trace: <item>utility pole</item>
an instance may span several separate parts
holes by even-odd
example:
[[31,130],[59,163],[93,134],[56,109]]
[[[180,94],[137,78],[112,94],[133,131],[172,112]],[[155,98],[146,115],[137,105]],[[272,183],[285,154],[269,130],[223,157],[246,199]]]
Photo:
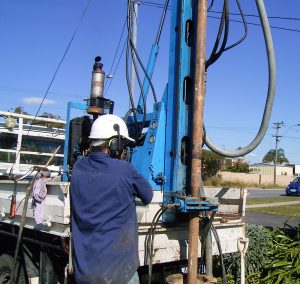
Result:
[[276,130],[276,135],[271,135],[276,138],[275,152],[274,167],[274,185],[276,185],[276,171],[277,159],[277,155],[279,139],[281,137],[283,137],[279,135],[279,130],[283,125],[283,121],[281,122],[272,123],[276,126],[274,127]]

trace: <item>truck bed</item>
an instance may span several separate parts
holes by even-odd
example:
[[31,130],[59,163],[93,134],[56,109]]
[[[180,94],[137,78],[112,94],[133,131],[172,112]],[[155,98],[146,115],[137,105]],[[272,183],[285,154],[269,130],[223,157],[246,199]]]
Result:
[[[215,217],[213,224],[217,231],[219,236],[223,253],[229,253],[238,251],[237,246],[238,238],[245,238],[245,225],[243,218],[245,212],[246,190],[233,188],[217,188],[207,187],[205,190],[205,195],[211,197],[217,197],[220,204],[218,212]],[[56,235],[62,237],[69,237],[70,227],[70,213],[69,182],[51,182],[47,183],[47,194],[44,211],[47,221],[47,225],[41,226],[36,226],[30,199],[27,207],[25,228],[32,230],[37,230],[42,231],[47,234]],[[187,220],[183,220],[170,223],[164,222],[164,215],[156,226],[153,249],[153,263],[158,263],[175,261],[187,259],[188,249],[188,225]],[[9,219],[9,215],[11,200],[11,196],[14,190],[14,182],[10,180],[2,180],[0,183],[0,211],[1,209],[0,223],[11,224],[19,227],[24,203],[26,188],[31,185],[29,181],[19,181],[17,184],[17,192],[16,197],[17,201],[16,212],[16,217],[13,219]],[[137,205],[137,213],[139,224],[139,252],[141,265],[147,262],[146,255],[147,257],[146,241],[151,230],[151,223],[156,212],[160,209],[164,194],[159,191],[155,191],[153,200],[150,205],[146,206]],[[215,238],[213,236],[213,255],[219,254]],[[201,246],[199,240],[199,257]],[[204,232],[200,228],[200,234]]]

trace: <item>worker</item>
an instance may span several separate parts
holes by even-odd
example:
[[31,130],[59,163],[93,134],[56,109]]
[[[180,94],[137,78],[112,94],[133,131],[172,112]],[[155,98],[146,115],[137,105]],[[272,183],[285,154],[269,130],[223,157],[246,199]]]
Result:
[[72,174],[71,183],[72,229],[74,252],[74,272],[76,284],[100,284],[104,283],[117,284],[134,284],[139,283],[137,269],[139,265],[138,248],[138,228],[135,204],[135,198],[139,197],[146,206],[152,201],[153,191],[150,185],[136,170],[131,164],[124,160],[119,159],[126,142],[135,140],[129,137],[127,126],[121,118],[115,115],[107,114],[97,117],[92,126],[90,135],[91,143],[91,154],[75,163]]

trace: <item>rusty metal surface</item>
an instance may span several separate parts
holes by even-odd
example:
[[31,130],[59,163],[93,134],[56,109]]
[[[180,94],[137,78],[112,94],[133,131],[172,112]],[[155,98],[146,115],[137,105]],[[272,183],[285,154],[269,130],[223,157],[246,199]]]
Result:
[[[194,93],[193,104],[192,141],[192,151],[191,174],[191,196],[195,197],[199,197],[201,185],[201,165],[203,137],[203,115],[205,91],[205,64],[206,60],[205,56],[206,50],[206,32],[207,10],[207,0],[199,0],[196,2],[197,6],[196,33],[195,35],[196,41],[194,45],[194,56],[195,60],[194,79],[194,84],[193,88]],[[198,259],[199,218],[197,213],[190,213],[189,230],[189,242],[188,265],[188,284],[196,283],[197,279]]]

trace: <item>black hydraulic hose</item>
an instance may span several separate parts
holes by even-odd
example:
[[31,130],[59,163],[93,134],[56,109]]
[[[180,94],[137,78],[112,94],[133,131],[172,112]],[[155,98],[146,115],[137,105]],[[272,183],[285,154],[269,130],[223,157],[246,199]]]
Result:
[[[144,123],[145,125],[146,115],[146,103],[145,98],[142,87],[136,64],[131,45],[130,46],[129,38],[131,38],[131,29],[130,25],[129,20],[131,17],[130,1],[129,3],[128,1],[127,18],[127,28],[128,34],[126,52],[126,79],[130,100],[131,106],[131,110],[129,110],[129,114],[132,109],[132,111],[134,118],[136,130],[136,135],[135,139],[138,140],[143,128]],[[130,82],[128,72],[128,57],[129,49],[130,47],[130,51],[132,60],[134,67],[135,72],[137,77],[140,88],[142,92],[143,104],[143,109],[144,107],[143,114],[144,112],[143,121],[141,127],[139,127],[137,116],[136,111],[137,113],[137,110],[134,105],[134,101],[131,88],[130,86]]]
[[130,45],[140,65],[146,77],[149,82],[152,92],[155,104],[157,102],[157,98],[155,90],[151,79],[144,65],[143,64],[141,59],[132,41],[132,39],[130,36],[129,39]]
[[214,0],[211,0],[211,3],[208,8],[207,11],[210,11],[212,8],[214,4]]
[[157,102],[157,98],[155,90],[151,79],[144,65],[143,64],[141,59],[133,43],[131,38],[129,38],[130,44],[140,65],[146,77],[149,82],[152,92],[155,104]]
[[165,18],[169,3],[169,0],[166,0],[165,3],[163,11],[161,18],[161,19],[158,30],[155,42],[155,44],[158,44],[159,43],[162,30],[164,24]]
[[[132,37],[132,33],[130,24],[129,19],[131,19],[131,13],[130,2],[128,2],[127,17],[127,24],[128,40],[127,42],[129,43],[130,53],[134,69],[134,70],[136,74],[140,90],[141,90],[141,92],[143,100],[143,108],[144,118],[145,120],[146,112],[146,105],[145,96],[143,90],[142,85],[139,74],[135,59],[134,53],[132,47],[131,43],[130,45],[130,40]],[[130,93],[131,101],[133,101],[133,97]],[[131,104],[134,109],[134,106],[131,102]],[[128,49],[127,47],[127,51],[128,53]],[[129,88],[130,90],[131,92],[131,88]],[[128,54],[127,57],[128,59]]]
[[146,121],[146,115],[147,111],[145,95],[143,89],[141,80],[137,69],[136,62],[134,57],[132,57],[132,61],[134,66],[134,69],[136,73],[136,78],[137,76],[138,83],[140,87],[142,97],[143,101],[143,120],[140,127],[140,133],[138,135],[140,136],[142,133],[142,131]]
[[125,71],[126,75],[126,81],[129,93],[129,95],[131,106],[132,111],[133,109],[133,114],[136,125],[138,122],[136,114],[136,110],[134,106],[134,102],[133,97],[131,92],[129,76],[128,71],[128,44],[130,43],[127,43],[126,52],[126,58],[125,63],[126,61],[126,73]]
[[[222,54],[225,50],[228,38],[229,30],[229,13],[228,0],[224,0],[224,4],[223,9],[222,16],[220,24],[217,38],[212,52],[210,57],[206,62],[206,69],[216,61],[218,60],[218,59]],[[217,53],[217,50],[221,36],[223,32],[223,29],[225,23],[224,37],[223,38],[222,44],[219,51]]]
[[[213,49],[209,58],[206,62],[206,70],[212,63],[213,57],[216,52],[218,48],[219,44],[222,34],[224,26],[225,20],[225,12],[224,8],[225,6],[223,6],[221,21],[220,22],[217,36]],[[224,4],[225,5],[225,1]]]
[[217,232],[214,226],[212,224],[211,229],[214,235],[217,245],[219,251],[221,264],[222,270],[222,284],[226,284],[227,282],[226,272],[224,262],[222,250],[221,243]]
[[[224,35],[223,39],[222,44],[219,51],[214,54],[213,59],[211,64],[218,60],[219,58],[225,50],[228,39],[229,31],[229,9],[228,0],[225,0],[224,3],[224,8],[225,20]],[[207,70],[207,67],[206,68]]]
[[152,228],[150,238],[151,236],[150,245],[149,265],[149,273],[148,284],[151,284],[152,278],[152,265],[153,253],[154,237],[157,224],[160,218],[163,214],[168,208],[167,207],[163,207],[160,209],[160,213],[157,216],[155,222],[153,218],[153,222],[154,221],[151,225]]
[[14,276],[19,250],[20,245],[22,237],[23,231],[25,225],[27,209],[28,205],[29,198],[33,188],[34,183],[39,172],[37,170],[37,172],[32,180],[30,184],[27,188],[25,198],[24,205],[21,218],[18,234],[16,245],[13,262],[11,271],[11,275],[10,284],[14,284],[15,282]]
[[141,59],[138,53],[132,40],[130,28],[129,20],[131,16],[130,7],[131,0],[128,0],[127,9],[127,21],[128,35],[129,43],[140,65],[146,77],[149,82],[152,92],[155,104],[157,102],[157,98],[155,90],[151,79],[144,65],[143,64]]
[[148,260],[150,253],[150,248],[151,236],[153,229],[154,224],[156,221],[157,217],[160,213],[162,209],[161,207],[156,213],[153,218],[148,232],[149,234],[146,235],[145,240],[145,254],[146,252],[144,259],[144,265],[146,265],[148,264]]
[[275,57],[272,38],[269,24],[263,0],[256,0],[256,3],[259,14],[264,36],[267,53],[268,61],[269,78],[268,87],[268,92],[264,112],[259,131],[253,141],[247,146],[241,148],[237,150],[227,150],[220,147],[214,144],[208,136],[206,132],[204,132],[204,142],[210,150],[220,155],[227,157],[238,157],[243,156],[249,153],[255,149],[259,145],[266,133],[270,118],[274,100],[275,95],[276,83],[276,70]]
[[[135,58],[134,57],[132,48],[130,48],[131,56],[134,68],[138,82],[140,88],[143,101],[143,120],[140,128],[140,132],[139,134],[140,136],[142,131],[146,120],[146,112],[147,114],[146,101],[145,95],[144,93],[142,83],[139,74]],[[131,29],[129,28],[128,32],[130,35],[131,38]]]
[[237,5],[240,12],[240,16],[241,15],[244,27],[244,33],[243,35],[238,41],[231,45],[225,48],[224,51],[226,51],[236,46],[242,42],[246,37],[248,33],[248,31],[247,22],[244,14],[239,0],[236,0]]

